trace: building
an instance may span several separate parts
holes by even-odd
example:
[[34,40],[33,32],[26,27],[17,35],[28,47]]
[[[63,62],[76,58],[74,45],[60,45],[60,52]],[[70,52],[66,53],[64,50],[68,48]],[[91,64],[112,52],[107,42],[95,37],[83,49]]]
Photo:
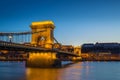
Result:
[[119,61],[120,59],[120,44],[118,43],[97,43],[95,44],[83,44],[81,47],[81,55],[83,60],[84,60],[97,61],[95,60],[100,61]]
[[81,52],[84,53],[107,53],[116,54],[120,54],[120,44],[118,43],[98,43],[94,44],[83,44],[81,48]]

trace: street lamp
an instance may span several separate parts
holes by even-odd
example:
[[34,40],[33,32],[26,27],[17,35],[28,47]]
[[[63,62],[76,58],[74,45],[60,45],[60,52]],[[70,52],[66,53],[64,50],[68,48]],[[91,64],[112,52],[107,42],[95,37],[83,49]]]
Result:
[[8,38],[9,38],[9,42],[12,42],[12,37],[13,39],[12,35],[9,35]]

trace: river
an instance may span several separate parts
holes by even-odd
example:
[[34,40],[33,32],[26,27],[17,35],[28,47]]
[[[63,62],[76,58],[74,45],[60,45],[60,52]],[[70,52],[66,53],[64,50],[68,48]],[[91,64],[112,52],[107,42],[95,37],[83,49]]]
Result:
[[25,62],[8,62],[0,61],[0,80],[120,80],[120,62],[80,62],[68,65],[63,65],[63,67],[61,68],[26,68],[25,66]]

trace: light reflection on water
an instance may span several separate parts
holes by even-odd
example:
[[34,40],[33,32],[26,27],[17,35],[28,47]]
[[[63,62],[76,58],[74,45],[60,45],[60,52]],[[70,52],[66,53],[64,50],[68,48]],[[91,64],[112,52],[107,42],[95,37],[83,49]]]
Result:
[[77,80],[77,78],[80,79],[77,77],[80,77],[80,71],[77,69],[81,69],[81,66],[80,65],[72,66],[70,66],[75,64],[70,64],[72,65],[67,65],[66,67],[60,68],[47,68],[49,69],[44,68],[40,69],[41,68],[28,68],[26,69],[27,75],[27,80],[41,80],[39,79],[44,80]]
[[25,66],[25,62],[0,62],[0,80],[120,80],[120,62],[80,62],[73,64],[68,65],[61,68],[26,68]]
[[27,80],[41,80],[39,79],[44,80],[59,80],[58,76],[59,74],[58,70],[56,69],[57,70],[53,69],[38,69],[28,68],[27,71]]

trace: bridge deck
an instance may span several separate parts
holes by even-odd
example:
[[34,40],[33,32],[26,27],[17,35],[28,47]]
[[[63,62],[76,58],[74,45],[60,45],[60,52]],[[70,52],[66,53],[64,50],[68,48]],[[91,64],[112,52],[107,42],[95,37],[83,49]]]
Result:
[[50,49],[38,47],[30,46],[22,44],[14,43],[4,41],[0,41],[0,50],[4,50],[15,51],[19,51],[32,52],[41,52],[42,51],[47,52],[51,51],[49,52],[56,52],[60,54],[70,56],[74,56],[78,57],[80,56],[71,52],[62,51],[57,49]]

